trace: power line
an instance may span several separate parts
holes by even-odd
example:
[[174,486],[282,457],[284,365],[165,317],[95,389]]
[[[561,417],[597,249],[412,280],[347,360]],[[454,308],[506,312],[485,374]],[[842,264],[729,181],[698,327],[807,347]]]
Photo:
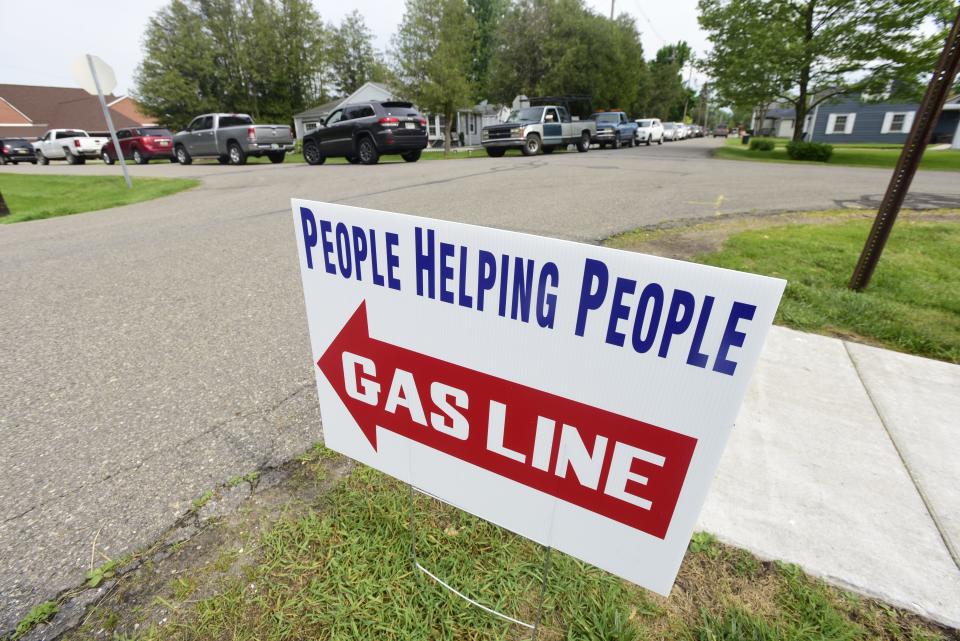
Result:
[[657,31],[653,24],[653,23],[641,7],[638,0],[633,0],[633,4],[638,12],[648,25],[652,34],[663,44],[667,44],[667,40]]

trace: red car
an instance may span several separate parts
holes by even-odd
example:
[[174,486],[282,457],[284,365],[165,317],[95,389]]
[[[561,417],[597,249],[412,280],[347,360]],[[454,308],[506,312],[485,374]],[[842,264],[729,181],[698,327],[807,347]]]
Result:
[[[117,131],[117,137],[124,159],[131,159],[138,164],[146,164],[153,159],[164,159],[170,162],[177,162],[173,152],[172,135],[169,130],[159,127],[143,127],[139,128],[121,129]],[[101,148],[101,157],[106,164],[113,164],[118,158],[112,139]]]

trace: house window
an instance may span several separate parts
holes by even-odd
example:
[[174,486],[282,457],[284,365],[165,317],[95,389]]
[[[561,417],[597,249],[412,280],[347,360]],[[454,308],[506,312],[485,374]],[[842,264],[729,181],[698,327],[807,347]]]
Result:
[[317,123],[315,122],[305,122],[304,127],[305,131],[309,132],[314,130],[317,129]]
[[854,125],[856,117],[856,113],[848,113],[844,114],[829,114],[826,125],[825,132],[830,135],[841,135],[853,133]]
[[881,134],[900,134],[908,132],[912,126],[913,122],[914,112],[889,112],[885,113],[883,123],[881,129]]

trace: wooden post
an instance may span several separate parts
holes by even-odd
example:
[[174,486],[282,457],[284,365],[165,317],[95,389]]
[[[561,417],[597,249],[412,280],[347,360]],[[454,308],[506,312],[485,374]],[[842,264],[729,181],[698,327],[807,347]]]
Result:
[[960,66],[960,9],[930,82],[878,212],[871,230],[849,283],[849,288],[858,291],[864,290],[869,283],[919,165],[922,155],[935,127]]

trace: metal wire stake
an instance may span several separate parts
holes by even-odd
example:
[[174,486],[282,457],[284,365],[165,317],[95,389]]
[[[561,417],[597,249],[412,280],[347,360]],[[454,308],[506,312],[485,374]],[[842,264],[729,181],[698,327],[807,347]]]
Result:
[[538,634],[543,612],[548,578],[551,562],[551,557],[552,547],[548,546],[544,546],[545,550],[540,593],[531,639],[531,641],[536,641]]
[[415,508],[414,489],[412,484],[408,483],[409,497],[409,517],[410,541],[410,546],[411,558],[413,565],[414,574],[418,583],[420,582],[420,573],[418,570],[419,566],[416,549],[416,537],[417,535],[415,523]]

